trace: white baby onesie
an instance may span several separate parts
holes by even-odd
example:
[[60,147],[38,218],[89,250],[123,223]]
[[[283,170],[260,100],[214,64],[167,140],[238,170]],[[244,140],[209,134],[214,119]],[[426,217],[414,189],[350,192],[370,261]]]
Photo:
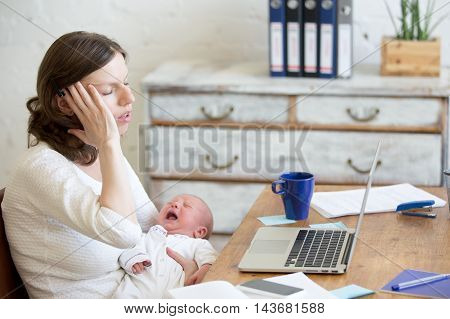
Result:
[[[205,264],[212,264],[216,259],[218,254],[207,239],[193,238],[179,234],[168,235],[166,230],[161,225],[157,225],[150,228],[147,234],[143,234],[140,242],[135,248],[124,251],[119,258],[119,262],[122,268],[131,275],[131,280],[135,286],[139,287],[141,291],[147,291],[152,294],[143,298],[161,298],[166,297],[166,290],[173,288],[184,286],[185,277],[184,272],[180,264],[167,255],[166,248],[169,247],[180,254],[184,257],[195,261],[199,267]],[[131,268],[135,263],[144,261],[149,260],[153,264],[142,273],[134,275]],[[131,298],[135,296],[126,291],[128,289],[124,289],[118,293],[117,298]]]

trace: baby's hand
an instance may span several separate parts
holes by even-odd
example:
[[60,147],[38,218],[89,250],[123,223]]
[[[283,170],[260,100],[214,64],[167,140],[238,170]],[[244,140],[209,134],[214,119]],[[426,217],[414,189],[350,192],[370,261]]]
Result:
[[132,267],[132,270],[134,274],[139,274],[143,272],[144,272],[146,267],[150,267],[151,265],[151,261],[149,260],[143,260],[145,261],[135,263]]

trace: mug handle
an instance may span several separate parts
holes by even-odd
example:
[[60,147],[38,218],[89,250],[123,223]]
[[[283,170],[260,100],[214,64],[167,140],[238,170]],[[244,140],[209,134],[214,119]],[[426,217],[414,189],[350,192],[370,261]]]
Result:
[[277,192],[276,190],[276,186],[279,185],[285,184],[285,181],[283,180],[277,180],[272,183],[272,189],[273,193],[278,194],[276,195],[280,195],[285,194],[285,191],[282,189]]

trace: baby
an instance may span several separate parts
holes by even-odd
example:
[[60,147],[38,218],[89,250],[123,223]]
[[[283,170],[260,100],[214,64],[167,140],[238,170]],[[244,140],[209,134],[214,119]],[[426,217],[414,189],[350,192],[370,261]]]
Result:
[[[143,239],[139,245],[132,249],[125,250],[119,258],[120,266],[131,275],[130,278],[136,286],[144,285],[148,288],[140,291],[152,291],[152,295],[146,298],[160,298],[165,297],[165,293],[168,289],[185,286],[185,274],[180,264],[166,254],[166,248],[170,247],[187,259],[195,260],[201,272],[205,273],[217,257],[217,253],[207,240],[212,232],[213,224],[213,219],[210,209],[203,200],[193,195],[183,194],[175,197],[163,206],[158,216],[156,226],[151,227],[148,233],[143,235]],[[126,293],[119,296],[121,298],[133,297],[133,293]]]

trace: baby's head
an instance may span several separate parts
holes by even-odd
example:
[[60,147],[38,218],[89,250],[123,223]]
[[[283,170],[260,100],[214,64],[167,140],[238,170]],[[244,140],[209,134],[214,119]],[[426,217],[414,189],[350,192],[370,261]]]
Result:
[[175,197],[163,206],[156,221],[167,230],[169,234],[181,234],[196,238],[203,238],[208,239],[212,231],[213,225],[213,219],[212,214],[207,204],[197,196],[188,194],[182,194]]

